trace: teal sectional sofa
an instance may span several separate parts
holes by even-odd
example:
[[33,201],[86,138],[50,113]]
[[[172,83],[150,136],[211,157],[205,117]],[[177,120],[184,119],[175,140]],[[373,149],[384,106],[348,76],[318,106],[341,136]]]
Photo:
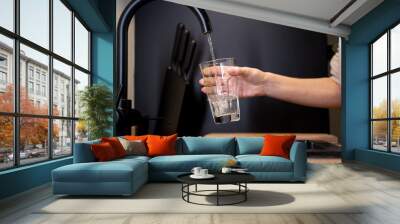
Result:
[[186,137],[178,138],[176,146],[177,155],[151,157],[141,156],[128,156],[121,159],[105,162],[96,162],[89,145],[99,142],[95,141],[75,144],[74,163],[52,170],[52,185],[54,194],[81,195],[132,195],[142,186],[149,181],[153,182],[176,181],[176,177],[181,174],[190,172],[193,167],[199,166],[208,169],[212,172],[217,172],[230,160],[236,160],[242,168],[247,168],[249,172],[255,176],[257,182],[304,182],[306,178],[307,161],[305,143],[296,141],[292,146],[289,159],[272,156],[262,156],[258,155],[263,145],[264,139],[259,137],[232,138]]

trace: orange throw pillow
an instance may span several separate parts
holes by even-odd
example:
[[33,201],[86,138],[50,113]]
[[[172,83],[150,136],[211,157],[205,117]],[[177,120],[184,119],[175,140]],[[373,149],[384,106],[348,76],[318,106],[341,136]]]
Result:
[[144,135],[138,136],[130,135],[132,136],[123,136],[123,138],[125,138],[127,140],[131,141],[135,141],[139,140],[145,142],[146,142],[146,141],[148,137],[148,135]]
[[101,142],[108,142],[112,147],[114,151],[117,158],[125,157],[126,155],[126,151],[123,147],[118,138],[114,137],[103,137],[101,140]]
[[97,161],[103,162],[104,161],[108,161],[116,159],[117,157],[113,148],[111,144],[107,142],[102,142],[104,143],[94,144],[91,145],[91,149]]
[[265,135],[264,138],[264,144],[262,149],[260,153],[260,155],[265,156],[276,156],[283,157],[287,159],[290,159],[290,149],[296,137],[295,135],[287,135],[283,136],[273,135]]
[[177,134],[173,134],[175,135],[168,136],[164,136],[150,135],[147,137],[148,155],[148,156],[152,157],[164,155],[175,155],[176,153],[176,147]]

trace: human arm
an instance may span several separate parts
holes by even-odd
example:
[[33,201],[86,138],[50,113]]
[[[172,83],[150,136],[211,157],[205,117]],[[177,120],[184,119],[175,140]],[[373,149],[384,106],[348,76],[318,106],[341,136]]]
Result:
[[[266,96],[285,101],[306,106],[326,108],[338,108],[341,104],[341,92],[340,85],[331,78],[295,78],[263,71],[255,68],[243,67],[231,67],[223,69],[228,72],[230,76],[238,78],[239,97],[245,98],[247,97]],[[204,78],[200,80],[200,84],[203,86],[202,91],[207,94],[214,92],[215,81],[211,78]]]
[[325,108],[339,108],[341,105],[341,92],[340,85],[331,78],[327,77],[321,78],[295,78],[269,73],[268,72],[264,88],[264,95],[274,98],[289,102],[306,106]]

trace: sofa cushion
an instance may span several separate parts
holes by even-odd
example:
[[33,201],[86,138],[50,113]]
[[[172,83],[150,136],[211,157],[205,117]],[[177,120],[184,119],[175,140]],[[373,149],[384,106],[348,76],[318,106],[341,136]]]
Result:
[[287,159],[290,159],[290,150],[292,145],[296,138],[296,135],[270,135],[268,134],[264,136],[264,144],[262,149],[260,153],[260,155],[265,156],[276,156],[283,157]]
[[176,153],[176,146],[177,134],[172,134],[174,135],[166,136],[152,135],[148,135],[148,136],[146,141],[148,149],[148,156],[154,157],[156,156],[171,155],[175,155]]
[[149,160],[149,170],[154,172],[155,171],[159,171],[168,172],[172,171],[177,172],[190,172],[193,167],[202,167],[208,169],[213,172],[219,171],[227,162],[227,161],[231,159],[236,159],[230,155],[222,155],[210,154],[208,155],[183,155],[167,156],[163,156],[155,157]]
[[235,155],[235,138],[219,138],[197,137],[182,137],[178,142],[178,154],[192,155],[207,154],[218,154]]
[[112,147],[114,151],[117,158],[121,158],[126,156],[126,152],[123,146],[119,140],[118,137],[104,137],[101,139],[102,143],[104,142],[108,142]]
[[126,138],[124,139],[132,141],[139,140],[145,142],[146,142],[148,135],[143,135],[139,136],[131,135],[129,136],[128,134],[127,136],[123,136],[123,138]]
[[293,170],[293,164],[291,160],[286,159],[282,157],[272,156],[249,155],[239,155],[235,157],[238,161],[241,168],[247,168],[249,172],[292,172]]
[[100,161],[101,162],[113,160],[119,158],[116,154],[116,153],[111,144],[107,142],[103,142],[98,144],[93,144],[91,145],[91,149],[96,159],[96,161]]
[[126,156],[126,157],[115,160],[112,162],[116,162],[120,161],[119,162],[123,161],[124,162],[128,162],[128,163],[132,161],[132,160],[136,160],[146,162],[151,158],[147,156],[131,155],[130,156]]
[[75,143],[74,147],[73,160],[74,163],[81,163],[90,162],[94,162],[97,160],[96,159],[92,151],[91,150],[91,145],[94,144],[98,144],[102,141],[98,140],[95,140],[91,141]]
[[236,155],[253,154],[259,154],[260,152],[263,147],[264,142],[264,138],[262,137],[241,137],[236,139],[237,143],[236,148]]
[[146,143],[140,140],[128,140],[124,138],[121,137],[117,137],[124,148],[126,152],[126,155],[138,155],[143,156],[147,155],[147,149],[145,144]]
[[148,170],[143,168],[148,165],[146,162],[139,159],[121,159],[123,160],[118,160],[106,162],[102,162],[80,163],[72,164],[57,168],[52,173],[53,177],[53,181],[62,182],[128,182],[132,181],[132,177],[134,172],[141,172],[141,170]]

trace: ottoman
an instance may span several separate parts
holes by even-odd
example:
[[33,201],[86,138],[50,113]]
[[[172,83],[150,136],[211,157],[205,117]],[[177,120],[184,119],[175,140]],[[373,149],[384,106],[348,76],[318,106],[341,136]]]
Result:
[[60,167],[52,171],[53,187],[53,193],[56,194],[81,195],[131,195],[137,191],[141,186],[147,182],[148,178],[148,165],[146,160],[131,158],[126,159],[104,162],[76,163]]

